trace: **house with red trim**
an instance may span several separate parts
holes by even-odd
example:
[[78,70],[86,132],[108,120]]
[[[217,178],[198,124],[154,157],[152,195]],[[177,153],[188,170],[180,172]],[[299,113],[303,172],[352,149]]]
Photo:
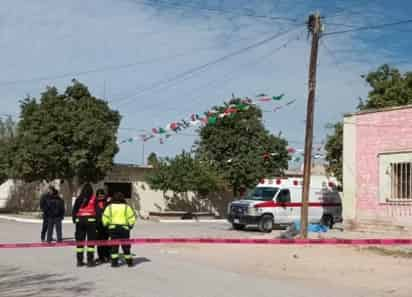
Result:
[[344,117],[343,158],[343,217],[346,228],[363,229],[369,229],[412,230],[412,105],[399,107],[380,109],[349,114]]

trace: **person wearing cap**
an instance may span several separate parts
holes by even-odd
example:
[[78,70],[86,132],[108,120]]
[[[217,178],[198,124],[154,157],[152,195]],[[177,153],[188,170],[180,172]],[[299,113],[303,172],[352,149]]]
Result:
[[[73,223],[77,224],[76,225],[75,234],[75,240],[77,241],[84,242],[87,238],[87,241],[95,241],[97,236],[96,227],[96,208],[97,200],[94,194],[92,186],[89,184],[85,184],[82,189],[80,194],[78,198],[76,198],[73,208],[72,215]],[[95,266],[94,256],[95,248],[94,244],[87,244],[87,266],[90,267]],[[77,262],[77,266],[80,267],[85,265],[83,261],[85,248],[83,244],[77,244],[76,250]]]
[[[96,222],[97,236],[97,240],[109,240],[109,235],[107,229],[103,226],[102,219],[103,213],[108,203],[107,197],[104,189],[98,189],[96,192],[97,203],[96,204]],[[110,246],[99,245],[97,248],[98,259],[99,263],[106,263],[110,261]]]
[[[133,228],[136,221],[136,215],[134,211],[127,203],[122,193],[116,193],[111,200],[111,204],[106,207],[103,213],[102,222],[103,224],[108,230],[110,238],[114,240],[129,239],[130,237],[130,230]],[[122,248],[126,262],[129,267],[133,267],[133,259],[131,253],[131,244],[122,244]],[[119,245],[114,245],[111,249],[111,267],[119,267]]]

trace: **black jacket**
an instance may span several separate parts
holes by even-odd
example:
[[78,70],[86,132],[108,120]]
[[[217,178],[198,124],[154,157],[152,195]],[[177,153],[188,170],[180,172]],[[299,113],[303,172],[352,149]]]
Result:
[[96,216],[97,222],[98,224],[102,224],[102,219],[103,213],[105,209],[108,204],[106,197],[105,199],[101,201],[102,200],[97,200],[96,207]]
[[47,201],[49,200],[50,196],[50,194],[49,193],[45,193],[41,195],[40,200],[40,208],[43,213],[45,213],[45,212],[47,205]]
[[63,219],[64,217],[65,211],[65,207],[63,199],[56,195],[50,195],[50,197],[46,200],[44,213],[46,217],[51,218],[59,218]]

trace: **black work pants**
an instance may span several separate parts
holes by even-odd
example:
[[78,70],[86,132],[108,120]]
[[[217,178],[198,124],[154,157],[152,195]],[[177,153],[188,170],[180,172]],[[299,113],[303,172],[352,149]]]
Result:
[[[109,246],[98,246],[97,249],[98,258],[101,260],[105,260],[110,258],[110,251],[111,247]],[[105,227],[100,223],[97,223],[97,240],[108,240],[109,238],[109,234]]]
[[[129,239],[130,237],[130,230],[126,229],[122,227],[117,227],[114,229],[109,230],[110,239],[114,240],[125,239]],[[121,246],[124,254],[124,257],[127,263],[130,264],[132,263],[131,246],[132,245],[126,244]],[[117,261],[119,257],[119,245],[116,245],[111,247],[111,255],[112,263]]]
[[[84,240],[92,241],[96,240],[97,235],[96,232],[96,219],[93,217],[79,217],[76,221],[75,240],[78,241],[86,241]],[[83,244],[78,244],[76,248],[77,260],[79,263],[83,262],[85,248]],[[94,261],[94,257],[95,247],[91,244],[87,244],[87,259],[88,263],[92,263]]]
[[60,242],[62,241],[62,218],[57,218],[49,217],[47,220],[47,241],[50,242],[52,241],[53,230],[54,228],[56,229],[57,241]]
[[48,218],[43,214],[42,226],[41,233],[41,241],[44,241],[46,238],[46,236],[48,228]]

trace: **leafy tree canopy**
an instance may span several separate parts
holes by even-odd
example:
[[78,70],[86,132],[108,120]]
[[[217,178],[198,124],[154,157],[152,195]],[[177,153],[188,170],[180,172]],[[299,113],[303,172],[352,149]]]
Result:
[[71,180],[76,179],[80,182],[101,180],[112,166],[114,157],[118,150],[116,142],[116,136],[120,121],[119,112],[111,110],[106,102],[91,95],[87,87],[74,79],[72,83],[63,93],[59,93],[56,87],[48,87],[41,95],[40,99],[27,98],[21,102],[21,119],[17,127],[17,135],[13,150],[13,176],[28,181],[62,179]]
[[156,154],[157,153],[151,152],[153,153],[150,153],[147,159],[148,163],[148,165],[149,165],[155,168],[158,166],[159,162],[158,158]]
[[[381,65],[376,71],[370,72],[367,76],[362,76],[371,87],[366,100],[360,99],[360,104],[356,107],[359,111],[371,109],[376,109],[388,107],[392,107],[412,104],[412,72],[401,73],[397,68],[391,67],[388,65]],[[342,182],[342,164],[343,142],[343,125],[341,121],[334,126],[334,132],[328,137],[326,146],[328,166],[328,171],[334,174]]]
[[183,151],[182,153],[172,158],[166,158],[158,160],[154,171],[146,176],[146,179],[152,188],[156,190],[160,190],[165,192],[170,190],[175,193],[180,193],[194,192],[201,196],[205,196],[211,193],[223,190],[224,186],[223,180],[212,165],[197,158],[195,158],[189,153]]
[[10,174],[11,161],[12,143],[14,141],[15,133],[15,123],[10,116],[5,119],[0,118],[0,184],[9,178]]
[[342,183],[343,158],[342,154],[343,148],[343,126],[342,122],[339,122],[334,125],[334,134],[328,135],[325,147],[326,152],[326,159],[328,163],[327,170],[328,174],[335,176]]
[[[264,127],[262,121],[262,112],[256,105],[249,105],[246,109],[217,120],[215,124],[209,124],[200,129],[200,140],[196,145],[196,154],[199,159],[205,162],[209,162],[217,169],[219,173],[230,186],[235,196],[244,188],[249,188],[253,186],[263,177],[278,175],[282,173],[284,169],[287,169],[288,163],[287,141],[271,134]],[[218,114],[223,113],[229,106],[242,104],[240,99],[234,99],[229,102],[221,106],[214,107]]]

